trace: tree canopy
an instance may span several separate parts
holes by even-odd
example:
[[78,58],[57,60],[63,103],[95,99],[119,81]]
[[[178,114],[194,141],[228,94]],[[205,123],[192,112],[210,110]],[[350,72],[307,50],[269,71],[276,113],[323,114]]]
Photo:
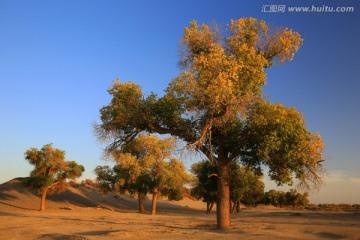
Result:
[[25,185],[33,188],[42,194],[40,210],[45,210],[45,204],[46,196],[48,192],[59,192],[65,190],[67,186],[66,180],[71,179],[75,179],[81,176],[85,169],[82,165],[78,165],[75,161],[65,161],[65,151],[55,148],[53,148],[52,144],[46,144],[39,150],[35,148],[28,149],[25,153],[25,159],[32,165],[34,165],[34,169],[31,171],[30,176],[23,181]]
[[202,161],[195,163],[191,166],[191,171],[196,178],[195,184],[191,190],[191,195],[197,198],[198,200],[201,199],[207,204],[207,208],[206,212],[209,213],[211,212],[213,206],[217,199],[217,169],[215,165],[208,161]]
[[291,189],[287,192],[272,190],[271,190],[265,193],[263,201],[264,204],[271,204],[277,207],[283,207],[287,206],[288,207],[290,206],[296,208],[301,208],[306,207],[309,203],[308,194],[307,192],[303,193],[304,194],[298,192],[294,189]]
[[159,193],[169,197],[169,199],[179,200],[183,194],[181,194],[184,183],[190,179],[182,162],[176,158],[172,156],[175,145],[175,138],[169,138],[161,139],[155,136],[149,135],[140,135],[120,151],[113,151],[112,155],[117,164],[112,169],[107,166],[98,166],[95,170],[100,187],[105,191],[110,191],[117,190],[124,191],[126,190],[133,194],[137,193],[139,201],[139,212],[144,212],[143,201],[147,193],[153,193],[152,210],[152,214],[156,214],[156,200]]
[[[253,205],[261,202],[264,194],[264,183],[261,181],[262,175],[255,174],[253,170],[245,168],[236,162],[231,162],[230,167],[230,199],[233,204],[232,211],[236,209],[238,213],[240,210],[240,202],[241,202],[247,205]],[[191,166],[191,172],[195,175],[196,179],[195,185],[192,189],[191,194],[198,199],[201,199],[207,203],[207,213],[211,212],[213,205],[217,199],[217,187],[218,173],[216,165],[215,165],[209,161],[202,160],[202,161],[195,163]]]
[[290,29],[275,27],[255,18],[241,18],[237,20],[232,20],[225,30],[192,21],[189,27],[185,28],[181,43],[180,65],[183,71],[170,82],[163,96],[159,97],[155,94],[144,96],[140,86],[132,82],[115,81],[109,90],[113,100],[100,110],[101,122],[96,128],[98,138],[108,142],[107,152],[125,147],[141,132],[169,134],[181,139],[194,149],[201,152],[216,165],[218,172],[217,228],[225,229],[230,227],[229,198],[230,162],[237,161],[260,171],[264,165],[270,168],[270,177],[279,184],[291,183],[294,175],[305,187],[318,186],[321,182],[321,162],[324,145],[319,134],[314,134],[307,130],[302,114],[293,108],[284,106],[279,103],[271,103],[262,96],[262,88],[266,83],[266,69],[274,64],[292,60],[303,40],[298,33]]
[[240,203],[247,205],[255,205],[261,202],[264,194],[265,183],[261,180],[263,175],[257,172],[250,168],[246,168],[235,162],[230,163],[230,198],[233,203],[232,212],[235,208],[239,213],[240,209]]

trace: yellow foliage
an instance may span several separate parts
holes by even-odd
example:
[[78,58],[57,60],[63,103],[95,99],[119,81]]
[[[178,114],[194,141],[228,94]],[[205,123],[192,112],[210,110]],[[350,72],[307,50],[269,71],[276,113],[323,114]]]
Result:
[[302,41],[299,34],[287,29],[272,29],[263,21],[252,18],[243,18],[236,20],[232,20],[228,26],[229,34],[225,39],[221,39],[217,29],[212,29],[204,24],[199,26],[195,21],[191,22],[190,26],[184,29],[183,44],[185,51],[181,62],[185,68],[184,72],[172,81],[167,91],[185,100],[186,108],[201,114],[206,114],[211,119],[211,125],[221,125],[240,114],[244,114],[250,102],[262,95],[261,87],[265,85],[266,79],[265,68],[270,66],[273,58],[277,57],[280,63],[292,59]]

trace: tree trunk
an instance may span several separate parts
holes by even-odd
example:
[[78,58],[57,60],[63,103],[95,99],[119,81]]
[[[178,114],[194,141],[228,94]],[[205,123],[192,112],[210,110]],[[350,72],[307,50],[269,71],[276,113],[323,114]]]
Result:
[[241,208],[240,205],[240,201],[237,201],[236,204],[236,209],[237,213],[239,213]]
[[40,209],[38,210],[42,211],[45,210],[45,204],[46,196],[48,189],[47,189],[42,192],[41,201]]
[[236,205],[235,201],[233,204],[231,203],[229,204],[233,206],[231,206],[231,213],[233,213],[235,209]]
[[139,190],[138,191],[138,197],[139,209],[139,213],[143,213],[145,212],[144,203],[144,195],[143,191]]
[[209,210],[209,214],[211,212],[214,205],[214,202],[211,202]]
[[218,181],[217,188],[218,192],[217,205],[217,228],[222,229],[228,229],[231,227],[230,220],[230,203],[229,174],[229,170],[230,166],[229,162],[219,162],[218,169]]
[[207,202],[207,209],[206,213],[209,214],[211,213],[214,203],[215,202]]
[[156,207],[157,199],[158,191],[156,188],[153,193],[152,203],[151,214],[154,215],[156,214]]

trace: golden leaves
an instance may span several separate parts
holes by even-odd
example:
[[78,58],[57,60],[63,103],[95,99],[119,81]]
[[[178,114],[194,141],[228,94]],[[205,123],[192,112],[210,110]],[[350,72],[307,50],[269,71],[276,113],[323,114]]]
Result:
[[221,40],[218,28],[212,28],[204,24],[199,26],[195,21],[191,22],[190,26],[184,29],[184,34],[181,42],[184,50],[181,62],[185,69],[180,75],[172,81],[167,92],[184,100],[186,108],[199,114],[206,114],[211,118],[218,118],[222,115],[222,120],[217,122],[224,123],[236,116],[245,112],[248,104],[261,95],[261,88],[266,82],[265,68],[271,65],[272,58],[277,57],[281,63],[287,59],[291,60],[302,41],[299,34],[291,30],[285,29],[274,31],[263,21],[252,18],[241,18],[233,21],[228,25],[229,35]]
[[292,61],[295,54],[299,49],[299,47],[303,41],[303,39],[301,38],[299,33],[295,32],[294,33],[291,29],[285,28],[282,33],[282,34],[279,38],[278,49],[280,49],[277,57],[278,57],[280,63],[281,63],[288,59],[288,60]]

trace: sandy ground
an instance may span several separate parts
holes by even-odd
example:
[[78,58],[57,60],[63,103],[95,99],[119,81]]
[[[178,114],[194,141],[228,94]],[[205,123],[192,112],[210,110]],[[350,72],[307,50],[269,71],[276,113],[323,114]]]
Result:
[[[16,179],[0,185],[0,239],[36,239],[45,240],[52,239],[56,240],[127,239],[180,239],[184,240],[193,239],[305,239],[360,239],[360,215],[351,213],[330,213],[310,211],[300,211],[279,209],[274,207],[262,207],[244,210],[240,213],[232,214],[232,229],[225,231],[215,230],[216,218],[215,214],[205,214],[205,204],[199,201],[194,201],[187,199],[177,202],[171,202],[164,200],[158,201],[158,215],[140,214],[136,213],[137,207],[136,199],[126,196],[117,199],[112,193],[104,197],[94,188],[88,187],[73,188],[63,194],[50,196],[47,202],[47,210],[43,212],[36,211],[40,201],[38,196],[20,185]],[[150,210],[150,201],[146,201],[145,207]]]

